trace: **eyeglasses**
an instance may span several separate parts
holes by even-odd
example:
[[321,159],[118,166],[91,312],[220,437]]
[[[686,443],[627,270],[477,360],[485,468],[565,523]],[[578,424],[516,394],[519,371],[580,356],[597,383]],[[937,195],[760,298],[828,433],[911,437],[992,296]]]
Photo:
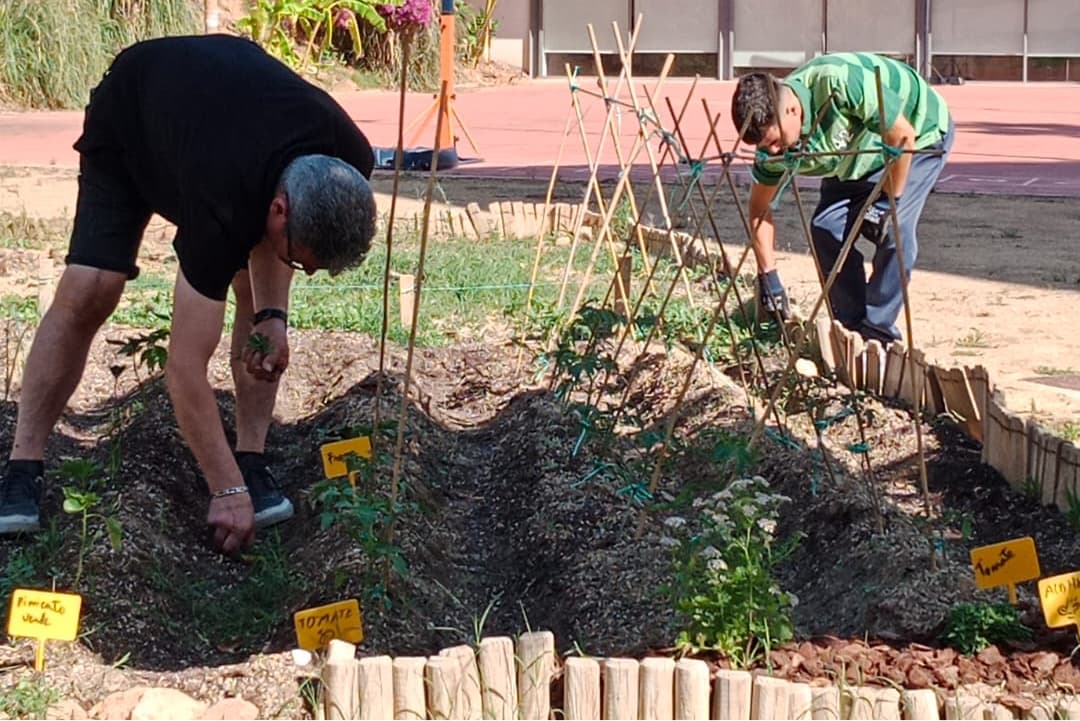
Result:
[[301,262],[294,259],[293,254],[293,241],[287,234],[287,247],[288,257],[284,260],[287,265],[294,270],[305,271],[305,266]]

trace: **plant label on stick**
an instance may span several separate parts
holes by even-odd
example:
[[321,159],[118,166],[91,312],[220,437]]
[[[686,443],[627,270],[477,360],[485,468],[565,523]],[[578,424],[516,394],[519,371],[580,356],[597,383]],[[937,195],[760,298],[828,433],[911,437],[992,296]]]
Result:
[[370,436],[361,436],[356,438],[328,443],[321,446],[323,465],[326,478],[334,478],[349,475],[351,481],[355,487],[355,482],[348,467],[348,459],[352,456],[357,456],[369,459],[372,457]]
[[14,589],[11,599],[7,634],[11,636],[37,638],[38,643],[34,669],[44,671],[44,650],[46,640],[74,641],[78,634],[82,599],[80,595],[27,589]]
[[1046,623],[1050,627],[1059,627],[1071,625],[1080,625],[1080,572],[1072,572],[1038,580],[1038,587],[1042,609]]
[[356,644],[363,640],[363,631],[362,618],[358,601],[354,599],[298,611],[294,615],[294,622],[299,648],[311,651],[325,648],[331,640],[337,639]]
[[971,549],[970,555],[976,583],[979,588],[990,588],[1004,585],[1008,588],[1010,603],[1016,606],[1017,602],[1015,584],[1035,579],[1041,575],[1039,562],[1033,537],[1023,537],[999,543]]

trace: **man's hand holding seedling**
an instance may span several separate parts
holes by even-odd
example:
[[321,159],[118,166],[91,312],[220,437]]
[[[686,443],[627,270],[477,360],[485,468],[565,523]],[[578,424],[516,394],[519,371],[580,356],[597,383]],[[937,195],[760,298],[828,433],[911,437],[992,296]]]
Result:
[[255,323],[241,356],[245,364],[248,372],[258,379],[270,382],[277,381],[288,366],[289,360],[289,351],[287,337],[287,322],[285,318],[275,316],[263,319]]

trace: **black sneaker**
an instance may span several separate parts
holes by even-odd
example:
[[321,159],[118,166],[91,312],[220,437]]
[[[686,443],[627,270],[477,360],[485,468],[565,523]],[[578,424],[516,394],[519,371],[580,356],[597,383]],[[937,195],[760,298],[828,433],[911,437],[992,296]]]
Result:
[[260,454],[243,454],[238,459],[238,464],[249,491],[254,508],[256,528],[264,528],[290,519],[294,514],[293,504],[284,495]]
[[37,472],[27,469],[26,465],[34,462],[9,462],[0,481],[0,535],[40,530],[39,510],[41,495],[43,468]]

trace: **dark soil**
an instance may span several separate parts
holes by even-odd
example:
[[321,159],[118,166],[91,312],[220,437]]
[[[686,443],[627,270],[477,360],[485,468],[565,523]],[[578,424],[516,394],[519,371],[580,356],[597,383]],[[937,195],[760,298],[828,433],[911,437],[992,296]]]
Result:
[[[401,478],[405,502],[394,536],[410,566],[385,597],[373,594],[383,576],[340,524],[324,527],[312,493],[322,476],[318,445],[371,426],[376,400],[378,354],[371,340],[349,334],[297,331],[292,334],[292,359],[269,442],[271,465],[297,507],[297,516],[238,559],[222,558],[207,544],[205,487],[180,438],[160,380],[137,388],[128,370],[113,389],[114,347],[98,342],[71,411],[52,438],[49,461],[75,455],[109,463],[108,423],[123,408],[122,468],[105,493],[104,508],[116,510],[126,537],[118,553],[96,538],[84,574],[83,636],[78,643],[50,645],[47,680],[86,706],[112,691],[140,684],[171,685],[209,702],[234,694],[257,701],[264,715],[305,716],[297,684],[309,672],[292,664],[292,611],[350,597],[360,598],[366,621],[362,653],[423,656],[483,635],[513,635],[528,628],[553,630],[560,651],[604,656],[670,652],[678,623],[662,590],[670,575],[670,556],[661,543],[664,512],[653,512],[640,540],[634,537],[641,510],[626,492],[626,479],[603,471],[603,461],[619,459],[646,483],[654,461],[624,438],[588,438],[577,451],[581,420],[545,387],[535,387],[527,359],[519,368],[517,348],[496,342],[417,352],[408,406]],[[782,570],[782,585],[797,595],[797,641],[772,654],[774,671],[794,679],[837,678],[943,688],[984,680],[1017,695],[1080,686],[1080,675],[1067,659],[1075,640],[1070,633],[1044,629],[1033,582],[1019,589],[1025,621],[1036,631],[1034,640],[964,658],[939,643],[947,610],[961,600],[1004,600],[1004,591],[977,592],[968,563],[969,548],[1025,535],[1035,537],[1045,575],[1071,569],[1080,546],[1064,515],[1021,497],[978,461],[978,449],[942,422],[923,425],[933,522],[924,522],[913,425],[904,411],[863,400],[874,482],[868,484],[849,445],[861,439],[855,415],[839,420],[823,434],[829,471],[813,456],[817,443],[805,415],[791,418],[795,447],[769,440],[756,471],[792,500],[781,519],[781,535],[798,531],[805,537]],[[745,400],[725,376],[701,371],[678,407],[680,436],[687,439],[710,427],[749,431]],[[630,397],[631,412],[645,428],[661,431],[685,377],[685,355],[649,358]],[[54,552],[35,579],[36,587],[70,588],[79,543],[75,518],[62,514],[59,482],[52,481],[44,508],[56,526]],[[685,487],[716,489],[726,476],[700,458],[685,454],[667,464],[658,499],[667,507]],[[33,644],[21,639],[0,648],[1,685],[14,684],[33,660]],[[397,418],[405,356],[395,350],[387,359],[381,417]],[[223,348],[211,373],[228,428],[233,406]],[[818,391],[834,415],[852,402],[841,389]],[[394,431],[382,436],[381,484],[390,476]],[[0,565],[5,566],[27,539],[2,539]],[[15,405],[0,405],[0,429],[11,438]],[[111,327],[104,335],[119,338],[129,331]]]

